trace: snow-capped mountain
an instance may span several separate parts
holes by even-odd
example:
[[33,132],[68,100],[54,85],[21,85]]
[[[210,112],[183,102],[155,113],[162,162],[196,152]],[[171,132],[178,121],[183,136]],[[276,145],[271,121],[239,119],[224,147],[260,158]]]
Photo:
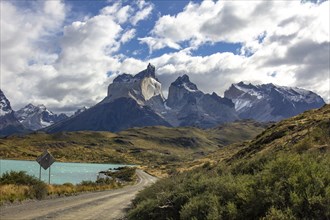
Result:
[[24,107],[16,112],[15,113],[16,118],[18,119],[20,123],[21,123],[27,128],[33,130],[38,130],[49,126],[53,124],[68,118],[65,114],[61,114],[59,115],[55,114],[47,109],[44,105],[38,105],[36,106],[32,104],[29,104]]
[[27,132],[27,131],[16,118],[12,109],[9,101],[1,90],[0,91],[0,136],[4,136],[9,135],[15,133],[22,133]]
[[272,84],[264,84],[260,85],[246,84],[242,82],[236,84],[232,84],[230,88],[224,92],[224,96],[232,100],[235,104],[235,108],[239,115],[242,119],[251,118],[260,121],[276,121],[296,115],[310,109],[322,107],[325,103],[323,99],[318,95],[310,91],[298,88],[279,86]]
[[199,90],[197,86],[191,82],[187,75],[180,76],[169,87],[168,99],[166,100],[162,93],[161,84],[156,77],[155,71],[155,67],[149,64],[146,69],[135,75],[125,74],[117,76],[109,86],[107,95],[101,102],[90,108],[65,120],[44,129],[49,132],[89,130],[116,132],[133,127],[138,127],[158,125],[169,126],[195,126],[205,128],[213,127],[222,123],[234,121],[240,119],[252,118],[261,121],[271,121],[283,119],[300,113],[308,109],[321,107],[325,102],[316,94],[302,89],[277,86],[270,84],[256,86],[242,83],[234,84],[225,92],[225,97],[223,98],[214,93],[210,94],[206,94]]
[[226,98],[222,98],[215,93],[209,94],[205,94],[199,90],[195,84],[191,82],[187,74],[179,77],[170,85],[168,98],[165,105],[169,108],[164,116],[173,126],[196,126],[205,128],[212,127],[225,122],[233,121],[238,119],[232,101]]

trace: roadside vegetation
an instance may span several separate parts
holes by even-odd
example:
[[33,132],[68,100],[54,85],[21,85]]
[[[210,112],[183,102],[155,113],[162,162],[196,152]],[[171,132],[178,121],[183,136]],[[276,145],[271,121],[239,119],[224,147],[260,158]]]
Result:
[[250,142],[231,146],[224,148],[200,161],[198,166],[190,170],[175,174],[170,178],[160,180],[155,184],[139,193],[133,202],[133,206],[128,215],[128,219],[330,219],[330,105],[326,105],[322,109],[309,111],[295,117],[280,122],[267,129]]
[[36,199],[40,200],[49,197],[68,196],[83,192],[97,191],[108,190],[122,187],[128,184],[130,184],[136,181],[135,167],[125,167],[114,172],[109,172],[109,178],[101,178],[95,181],[83,181],[77,185],[69,183],[60,184],[53,184],[49,185],[40,180],[33,176],[28,175],[23,171],[13,171],[4,173],[0,178],[0,205],[7,203],[12,203],[16,201],[22,201],[28,199]]
[[134,208],[128,214],[129,219],[210,219],[259,219],[263,218],[270,219],[329,219],[330,215],[330,156],[322,154],[279,154],[272,158],[262,158],[243,164],[237,164],[230,167],[222,163],[213,166],[209,164],[174,176],[170,178],[160,180],[155,184],[138,194],[133,203]]

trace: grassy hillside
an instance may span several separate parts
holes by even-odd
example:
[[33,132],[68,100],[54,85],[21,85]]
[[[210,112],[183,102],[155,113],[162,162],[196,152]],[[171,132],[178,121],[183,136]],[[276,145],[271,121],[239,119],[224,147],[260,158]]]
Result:
[[194,160],[208,155],[229,144],[251,139],[264,130],[265,125],[251,121],[243,121],[224,125],[215,129],[204,130],[189,127],[179,128],[156,127],[134,128],[119,133],[82,131],[80,132],[63,132],[55,134],[36,133],[24,136],[12,136],[0,139],[0,157],[4,159],[20,159],[33,160],[47,148],[58,161],[83,162],[108,163],[123,163],[144,165],[164,173],[171,172],[179,164]]
[[224,147],[214,153],[194,162],[196,166],[205,163],[189,171],[183,172],[161,180],[152,186],[139,193],[133,203],[133,208],[128,215],[128,219],[330,219],[330,174],[329,170],[330,164],[330,104],[320,109],[309,111],[297,116],[280,122],[268,128],[251,141],[243,144],[236,144]]

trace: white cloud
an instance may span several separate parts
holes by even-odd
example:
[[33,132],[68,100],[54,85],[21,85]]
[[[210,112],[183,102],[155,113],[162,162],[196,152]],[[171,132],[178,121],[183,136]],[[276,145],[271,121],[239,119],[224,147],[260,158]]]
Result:
[[[44,104],[52,110],[57,111],[74,111],[75,106],[93,105],[105,97],[108,86],[113,77],[108,77],[108,71],[116,72],[124,67],[128,61],[121,63],[122,57],[117,53],[121,46],[135,37],[136,30],[126,27],[124,32],[123,24],[128,24],[130,18],[151,7],[151,3],[144,3],[141,10],[137,5],[123,5],[115,3],[111,6],[103,8],[98,15],[74,21],[63,26],[66,13],[69,10],[62,1],[53,1],[37,2],[27,10],[7,1],[1,1],[1,87],[11,101],[15,110],[31,102],[35,104]],[[145,17],[138,16],[137,22]]]
[[[206,0],[200,4],[196,3],[189,3],[182,12],[172,16],[166,15],[160,17],[151,32],[151,36],[147,37],[148,40],[141,39],[142,42],[146,43],[153,49],[161,49],[160,45],[156,45],[153,41],[169,42],[179,44],[188,40],[192,45],[199,41],[199,45],[206,42],[229,42],[234,43],[238,42],[245,43],[256,40],[258,36],[264,32],[272,34],[288,35],[298,31],[304,36],[309,35],[319,39],[318,41],[328,38],[329,28],[329,13],[325,12],[329,9],[329,2],[324,2],[320,5],[309,3],[302,4],[298,1],[254,1],[250,2],[240,1],[219,1],[215,2]],[[172,47],[164,43],[162,47]],[[312,31],[300,31],[301,28]],[[287,21],[290,25],[282,26]],[[318,34],[313,33],[314,29]]]
[[[182,12],[172,16],[166,15],[160,17],[149,35],[142,37],[138,26],[139,22],[149,18],[154,7],[150,2],[140,1],[127,5],[116,2],[100,10],[100,14],[71,22],[63,26],[68,9],[62,1],[39,1],[30,9],[19,8],[10,1],[1,1],[1,87],[12,103],[15,110],[30,102],[37,104],[44,104],[54,111],[74,111],[76,107],[94,105],[106,95],[107,87],[114,77],[123,72],[134,74],[144,69],[149,61],[156,66],[158,75],[165,91],[176,77],[185,73],[190,75],[191,80],[204,92],[216,92],[221,95],[233,82],[245,81],[303,87],[319,93],[329,102],[329,2],[301,4],[297,1],[255,1],[251,2],[239,1],[204,1],[200,3],[189,3]],[[141,43],[149,46],[150,52],[167,47],[177,50],[177,52],[165,54],[149,60],[133,59],[120,53],[121,46],[137,37]],[[217,53],[201,56],[192,55],[200,46],[206,43],[210,44],[224,42],[242,42],[241,54],[225,53]],[[139,54],[144,48],[133,48]]]
[[[308,2],[304,3],[297,1],[216,1],[204,1],[200,3],[189,3],[182,12],[175,15],[164,15],[159,18],[149,36],[139,38],[140,42],[148,45],[151,52],[167,47],[177,49],[178,53],[167,54],[155,59],[156,64],[161,59],[159,69],[161,73],[174,74],[190,73],[198,82],[207,92],[214,90],[221,93],[228,84],[243,80],[252,82],[267,83],[272,82],[280,85],[299,86],[309,89],[320,94],[329,102],[329,28],[329,1],[316,4]],[[203,57],[193,56],[188,52],[192,49],[196,50],[206,42],[213,43],[223,42],[232,43],[242,42],[241,55],[232,55],[225,58],[221,53]],[[232,63],[236,63],[238,67],[232,68]],[[206,82],[207,78],[211,80]]]
[[178,44],[174,42],[170,39],[157,39],[150,37],[145,37],[143,38],[139,38],[140,43],[145,43],[149,45],[149,52],[150,54],[155,50],[161,49],[165,47],[169,47],[175,49],[181,49],[181,46]]
[[[141,6],[141,4],[140,3],[140,7],[145,7],[140,9],[143,9],[139,11],[131,18],[131,22],[134,26],[138,24],[137,23],[148,18],[148,17],[151,13],[153,9],[153,5],[149,3],[150,4],[146,4],[146,3]],[[145,1],[140,1],[143,2]]]
[[127,31],[122,35],[120,42],[121,40],[121,43],[125,43],[129,41],[135,37],[136,31],[135,29],[131,29]]
[[126,22],[133,12],[133,10],[131,6],[130,5],[122,6],[122,4],[120,3],[116,3],[110,6],[107,6],[100,10],[101,14],[109,16],[112,16],[114,21],[117,23],[122,24]]
[[[65,7],[61,1],[57,1],[35,2],[30,10],[19,8],[9,1],[1,1],[1,82],[1,86],[12,103],[14,107],[22,105],[23,101],[30,101],[39,100],[35,87],[44,77],[47,78],[48,72],[54,75],[54,71],[42,67],[47,67],[49,63],[53,62],[57,57],[53,50],[52,46],[45,43],[43,39],[52,35],[58,32],[65,17]],[[37,73],[39,68],[41,72]]]

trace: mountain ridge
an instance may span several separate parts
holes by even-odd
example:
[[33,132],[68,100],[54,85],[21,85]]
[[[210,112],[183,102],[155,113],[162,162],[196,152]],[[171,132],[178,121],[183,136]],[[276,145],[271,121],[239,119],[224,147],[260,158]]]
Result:
[[253,119],[259,121],[277,121],[297,115],[307,110],[319,108],[326,104],[320,96],[310,91],[295,87],[278,86],[271,83],[267,84],[255,85],[242,83],[232,84],[229,89],[224,92],[224,96],[232,100],[235,104],[235,108],[240,118],[245,119]]
[[[41,127],[44,131],[51,132],[85,130],[96,130],[117,132],[135,126],[139,127],[157,125],[163,125],[171,127],[188,126],[193,126],[203,128],[210,128],[224,123],[242,119],[251,119],[263,122],[272,121],[278,121],[298,114],[310,109],[318,108],[325,104],[322,98],[316,94],[310,91],[294,87],[277,86],[273,84],[263,84],[259,85],[247,84],[241,82],[231,85],[225,92],[223,98],[214,92],[211,94],[206,94],[197,88],[199,87],[191,81],[188,75],[184,74],[180,76],[170,85],[167,99],[165,99],[162,90],[161,83],[156,76],[156,68],[149,63],[146,69],[141,71],[134,75],[126,74],[118,75],[108,87],[108,91],[107,95],[101,102],[79,114],[75,114],[74,117],[67,118],[53,126],[45,126],[53,124],[48,122],[43,124],[39,122],[38,126],[32,127],[33,131]],[[117,105],[122,105],[122,107],[131,114],[123,114],[122,110]],[[19,117],[21,122],[24,124],[22,117]],[[117,100],[126,100],[126,103]],[[25,124],[29,125],[34,123],[25,123]],[[131,118],[129,120],[122,117]],[[111,124],[105,124],[105,121]]]
[[15,113],[16,118],[18,119],[23,126],[31,130],[38,130],[49,126],[55,123],[59,122],[68,118],[68,116],[62,113],[62,114],[57,115],[47,109],[46,106],[42,105],[34,105],[30,103],[24,107],[17,111]]

